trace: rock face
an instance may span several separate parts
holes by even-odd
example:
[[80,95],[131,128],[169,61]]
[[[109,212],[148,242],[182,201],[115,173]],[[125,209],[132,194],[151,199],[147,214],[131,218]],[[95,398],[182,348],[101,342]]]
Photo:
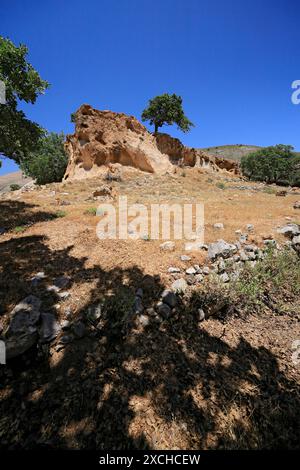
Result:
[[198,167],[214,171],[218,171],[222,169],[229,171],[235,174],[239,174],[239,166],[236,161],[227,159],[221,157],[209,155],[209,154],[201,150],[184,146],[179,139],[170,136],[164,133],[155,134],[158,149],[163,153],[169,156],[171,162],[176,164],[180,163],[184,166]]
[[64,179],[79,179],[89,176],[94,176],[98,173],[100,168],[111,163],[118,163],[152,173],[163,173],[171,170],[172,166],[167,155],[163,155],[157,147],[156,140],[138,120],[131,116],[110,111],[99,111],[84,103],[75,114],[76,129],[74,135],[67,136],[65,147],[69,157],[69,162]]
[[238,165],[235,161],[209,155],[201,150],[187,147],[182,144],[179,139],[173,138],[166,134],[160,133],[152,134],[135,118],[122,113],[117,113],[110,111],[102,111],[94,109],[89,105],[83,104],[74,115],[76,125],[75,134],[67,136],[65,147],[70,158],[64,179],[80,179],[90,176],[95,176],[103,171],[108,165],[117,164],[134,167],[147,172],[161,174],[172,171],[175,165],[198,167],[214,171],[226,170],[238,174]]

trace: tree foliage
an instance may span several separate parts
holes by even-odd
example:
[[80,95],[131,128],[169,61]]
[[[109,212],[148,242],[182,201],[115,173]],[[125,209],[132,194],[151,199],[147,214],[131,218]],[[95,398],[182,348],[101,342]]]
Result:
[[61,181],[65,172],[68,160],[64,148],[64,133],[48,133],[40,138],[34,150],[29,152],[28,158],[21,160],[21,168],[25,174],[36,180],[37,184],[44,184]]
[[250,179],[253,180],[263,181],[267,183],[275,183],[285,185],[300,186],[300,157],[293,151],[293,147],[289,145],[278,144],[278,145],[263,148],[246,156],[242,157],[241,162],[241,167],[242,173]]
[[177,124],[178,128],[187,133],[194,124],[185,116],[182,106],[182,98],[174,94],[170,95],[170,94],[165,93],[150,100],[147,108],[143,111],[142,116],[142,121],[150,121],[150,124],[155,126],[155,132],[157,132],[159,127],[163,126],[164,124],[168,125]]
[[39,95],[43,93],[49,85],[46,81],[42,79],[38,73],[27,60],[28,48],[24,45],[15,46],[10,40],[0,36],[0,80],[5,83],[6,104],[0,104],[0,155],[8,157],[19,163],[22,159],[27,158],[28,154],[34,147],[44,131],[38,124],[27,119],[23,111],[17,109],[19,100],[28,103],[34,103]]

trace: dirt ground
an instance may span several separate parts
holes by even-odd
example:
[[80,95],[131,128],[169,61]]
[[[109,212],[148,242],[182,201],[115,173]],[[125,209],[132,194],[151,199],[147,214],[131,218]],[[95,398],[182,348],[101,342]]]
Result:
[[[299,448],[300,398],[299,386],[300,366],[292,362],[292,342],[300,338],[299,317],[277,315],[271,311],[246,317],[212,318],[199,324],[192,312],[179,310],[172,319],[158,324],[154,320],[144,327],[130,326],[126,331],[116,319],[107,319],[102,330],[75,342],[46,358],[31,351],[20,360],[11,361],[9,374],[0,375],[0,447],[5,448],[85,448],[112,449],[139,448],[148,449]],[[61,321],[69,310],[74,318],[82,316],[108,292],[115,296],[143,287],[145,294],[145,306],[150,307],[161,291],[173,281],[167,267],[187,267],[179,255],[188,254],[193,258],[188,265],[204,263],[206,252],[184,252],[184,241],[176,240],[176,251],[164,252],[158,247],[163,240],[98,240],[95,227],[100,219],[91,212],[100,203],[92,198],[93,190],[106,183],[95,178],[83,181],[54,184],[33,191],[4,194],[0,200],[0,227],[8,230],[0,236],[0,319],[4,328],[9,320],[9,312],[22,298],[31,293],[42,297],[44,311],[53,311]],[[300,197],[297,193],[281,197],[275,195],[276,187],[242,181],[227,174],[207,174],[194,169],[178,170],[177,174],[159,177],[128,169],[124,173],[122,181],[109,183],[115,190],[116,195],[127,195],[128,203],[205,202],[205,244],[221,238],[231,243],[237,239],[236,230],[246,231],[247,223],[255,226],[249,240],[261,245],[263,237],[272,236],[282,242],[276,228],[290,221],[300,223],[300,211],[293,209],[293,205]],[[60,303],[54,294],[46,294],[46,288],[59,274],[71,277],[70,296]],[[37,288],[32,286],[31,277],[43,270],[47,276]],[[215,222],[224,223],[224,231],[212,228]]]

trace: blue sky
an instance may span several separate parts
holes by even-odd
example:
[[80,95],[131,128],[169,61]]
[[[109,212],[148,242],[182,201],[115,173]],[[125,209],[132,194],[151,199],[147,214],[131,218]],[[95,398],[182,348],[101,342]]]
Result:
[[[240,143],[262,145],[289,143],[300,151],[300,107],[291,103],[291,83],[300,78],[299,61],[299,31],[300,4],[299,0],[123,0],[15,0],[3,2],[1,9],[1,35],[9,37],[16,43],[25,43],[29,48],[29,60],[45,79],[51,83],[51,88],[33,105],[22,106],[28,116],[49,130],[69,133],[74,130],[69,115],[83,103],[88,103],[99,109],[109,109],[135,115],[138,119],[149,98],[165,92],[180,94],[183,98],[184,110],[195,126],[189,134],[183,134],[173,126],[161,129],[179,138],[187,145],[198,147]],[[15,170],[15,164],[6,160],[0,170],[0,174]]]

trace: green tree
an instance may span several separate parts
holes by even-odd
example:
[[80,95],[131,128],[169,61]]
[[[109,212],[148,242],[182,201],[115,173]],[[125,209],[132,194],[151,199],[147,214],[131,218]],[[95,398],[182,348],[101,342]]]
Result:
[[241,169],[243,174],[252,180],[264,181],[267,183],[275,183],[285,185],[299,185],[300,181],[300,157],[293,151],[293,147],[289,145],[277,144],[279,145],[263,148],[241,158]]
[[24,45],[15,46],[10,40],[0,36],[0,80],[5,84],[6,104],[0,104],[0,155],[5,156],[14,160],[19,164],[22,159],[27,158],[28,154],[34,147],[44,131],[38,124],[27,119],[23,111],[17,109],[19,100],[28,103],[35,103],[37,97],[45,91],[49,85],[48,82],[44,81],[37,72],[27,60],[28,48]]
[[64,134],[48,133],[40,138],[37,144],[33,150],[29,152],[28,158],[21,160],[21,168],[25,174],[35,179],[38,184],[44,184],[61,181],[65,172],[68,160],[64,148]]
[[158,128],[164,125],[164,124],[168,125],[177,124],[178,128],[187,133],[194,124],[185,116],[182,106],[182,98],[174,94],[171,95],[166,93],[149,100],[148,106],[142,113],[142,121],[150,121],[150,125],[154,125],[154,133],[158,132]]

